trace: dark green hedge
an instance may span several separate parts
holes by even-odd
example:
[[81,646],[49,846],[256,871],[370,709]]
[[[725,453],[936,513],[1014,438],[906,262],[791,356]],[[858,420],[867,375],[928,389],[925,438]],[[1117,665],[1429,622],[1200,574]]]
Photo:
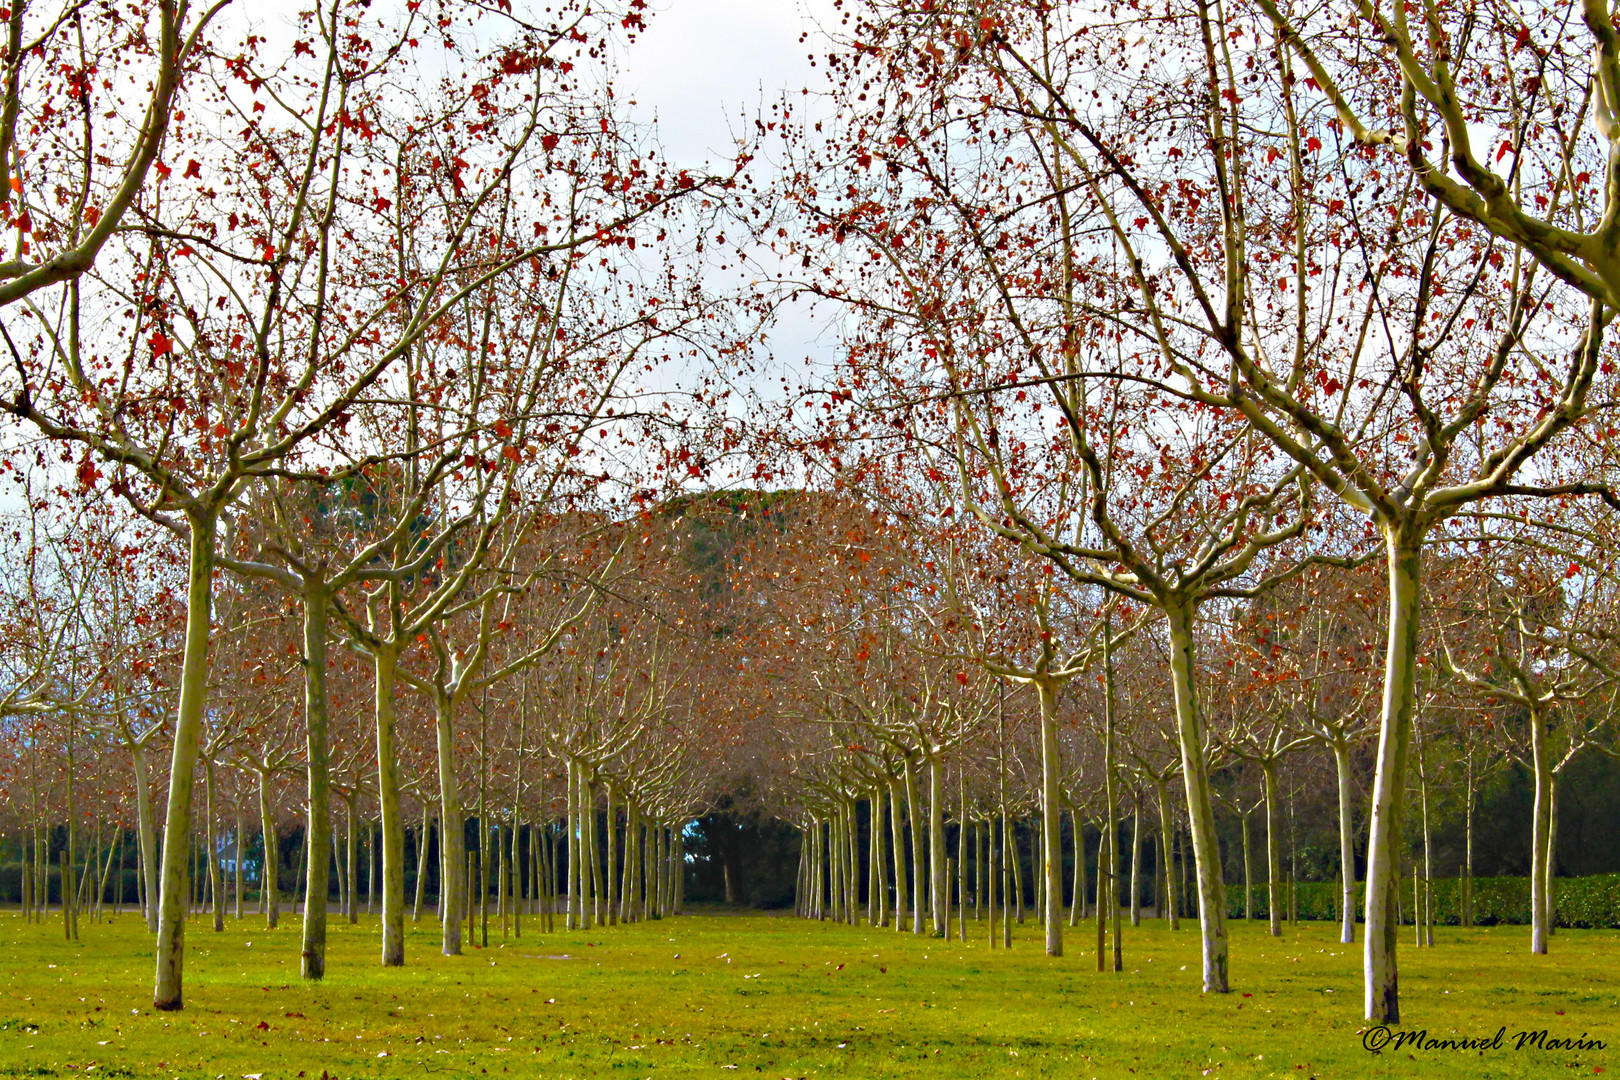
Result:
[[[1556,921],[1558,926],[1620,928],[1620,873],[1585,877],[1555,878],[1553,888]],[[1482,877],[1473,879],[1473,915],[1476,925],[1525,924],[1529,922],[1529,879],[1525,877]],[[1299,916],[1303,919],[1328,920],[1338,919],[1339,884],[1326,882],[1302,882],[1297,884]],[[1461,879],[1435,879],[1432,883],[1435,923],[1459,925],[1462,905]],[[1242,884],[1228,887],[1228,916],[1233,918],[1242,917],[1244,909]],[[1413,882],[1407,877],[1401,885],[1400,902],[1403,921],[1412,921]],[[1256,885],[1254,909],[1257,918],[1267,918],[1265,885]],[[1358,908],[1364,894],[1364,886],[1357,883]]]

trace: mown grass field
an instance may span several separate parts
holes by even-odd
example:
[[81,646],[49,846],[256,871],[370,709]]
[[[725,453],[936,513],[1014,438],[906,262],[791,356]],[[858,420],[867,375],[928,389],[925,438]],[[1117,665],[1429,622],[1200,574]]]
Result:
[[[1068,938],[1069,956],[1045,958],[1034,923],[1020,928],[1011,951],[989,950],[979,933],[966,945],[880,930],[751,915],[705,914],[581,933],[525,934],[454,959],[438,955],[430,922],[411,927],[407,969],[384,972],[376,966],[376,920],[333,925],[329,978],[313,987],[297,979],[297,919],[272,932],[251,917],[216,936],[204,918],[189,925],[185,1012],[161,1014],[150,1009],[151,942],[137,918],[125,915],[112,925],[83,924],[81,944],[65,944],[59,922],[33,927],[7,912],[0,919],[0,1076],[241,1078],[464,1077],[586,1078],[783,1077],[1560,1077],[1620,1073],[1620,932],[1559,930],[1551,958],[1531,958],[1526,928],[1439,929],[1433,950],[1402,947],[1403,1028],[1426,1027],[1432,1037],[1508,1033],[1505,1047],[1484,1052],[1363,1050],[1359,947],[1340,946],[1333,925],[1313,922],[1272,940],[1260,924],[1233,923],[1233,994],[1207,997],[1198,991],[1198,936],[1190,924],[1174,934],[1155,921],[1127,934],[1124,974],[1096,973],[1091,927]],[[1514,1050],[1513,1033],[1544,1028],[1553,1036],[1602,1039],[1606,1050]]]

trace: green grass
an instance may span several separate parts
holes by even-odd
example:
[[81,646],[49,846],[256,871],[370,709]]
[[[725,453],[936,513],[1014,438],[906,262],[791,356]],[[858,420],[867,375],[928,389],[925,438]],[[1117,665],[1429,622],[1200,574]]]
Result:
[[84,923],[81,944],[66,944],[58,922],[32,927],[10,912],[0,919],[0,1076],[329,1078],[442,1076],[451,1078],[878,1077],[1566,1077],[1620,1071],[1620,932],[1561,930],[1550,957],[1531,958],[1526,928],[1438,929],[1435,949],[1401,948],[1404,1028],[1426,1027],[1434,1038],[1546,1027],[1551,1035],[1603,1039],[1608,1050],[1387,1051],[1375,1057],[1361,1047],[1360,946],[1341,946],[1330,923],[1305,924],[1276,941],[1259,925],[1232,924],[1232,995],[1201,995],[1196,927],[1173,933],[1156,923],[1127,932],[1124,974],[1096,973],[1092,927],[1068,934],[1069,956],[1046,959],[1034,924],[1019,928],[1012,952],[987,949],[977,924],[968,946],[881,930],[749,915],[708,914],[579,933],[534,933],[456,958],[438,956],[431,922],[411,927],[405,970],[378,969],[376,922],[334,923],[327,980],[312,987],[297,979],[298,920],[269,932],[254,918],[212,934],[206,917],[187,926],[186,1011],[156,1014],[150,1007],[152,944],[139,920],[126,914],[112,925]]

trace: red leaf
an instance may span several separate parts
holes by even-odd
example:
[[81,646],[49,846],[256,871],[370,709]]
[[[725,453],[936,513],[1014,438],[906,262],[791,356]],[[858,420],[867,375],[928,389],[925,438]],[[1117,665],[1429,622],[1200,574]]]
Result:
[[1315,136],[1310,136],[1306,142],[1308,152],[1319,152],[1322,148],[1322,144],[1319,138]]
[[548,133],[542,136],[541,145],[545,151],[550,151],[556,148],[560,140],[559,136],[553,133]]
[[1499,146],[1496,156],[1496,161],[1500,162],[1508,153],[1512,152],[1513,148],[1512,143],[1505,139]]
[[183,174],[183,178],[201,178],[201,167],[199,162],[194,159],[190,159]]
[[154,356],[160,356],[170,354],[173,350],[173,342],[163,334],[159,332],[153,334],[148,340]]

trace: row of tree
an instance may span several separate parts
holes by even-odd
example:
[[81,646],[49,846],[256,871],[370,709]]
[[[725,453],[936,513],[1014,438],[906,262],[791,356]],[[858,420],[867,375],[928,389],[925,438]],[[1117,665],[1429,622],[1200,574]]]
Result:
[[[1028,686],[1046,949],[1061,952],[1062,814],[1095,799],[1105,848],[1118,845],[1123,763],[1141,753],[1166,839],[1185,818],[1208,991],[1229,990],[1217,770],[1240,759],[1258,772],[1274,883],[1278,762],[1308,739],[1333,751],[1349,929],[1356,747],[1375,729],[1365,862],[1366,1015],[1398,1021],[1396,931],[1408,792],[1453,763],[1517,745],[1534,772],[1532,950],[1545,951],[1559,762],[1609,739],[1614,350],[1606,329],[1620,307],[1614,141],[1620,46],[1601,0],[1582,11],[1595,54],[1553,6],[1480,3],[1355,13],[1307,20],[1281,4],[864,3],[826,37],[827,113],[790,98],[758,118],[752,142],[713,172],[678,168],[619,109],[610,58],[645,26],[644,0],[526,12],[444,0],[384,15],[342,0],[304,11],[281,36],[232,31],[225,10],[163,0],[138,23],[112,8],[8,8],[0,167],[14,259],[0,266],[9,468],[19,490],[6,716],[17,769],[64,767],[62,820],[76,824],[78,758],[94,740],[133,759],[144,882],[156,902],[156,1005],[179,1008],[189,842],[158,842],[145,760],[162,731],[170,759],[162,836],[214,830],[213,769],[305,773],[307,895],[328,896],[333,792],[365,790],[378,818],[383,963],[403,963],[407,820],[437,807],[446,951],[458,949],[467,815],[490,827],[488,778],[505,768],[513,836],[526,821],[524,767],[561,778],[572,912],[623,909],[620,813],[653,867],[727,775],[749,774],[813,835],[803,876],[855,885],[856,804],[914,834],[909,895],[899,849],[869,836],[876,871],[943,931],[951,754],[959,818],[1010,830],[1004,687]],[[839,311],[839,356],[772,407],[755,373],[758,332],[789,298]],[[714,525],[698,523],[675,493],[716,480],[758,489],[786,475],[823,495],[737,498]],[[303,972],[323,973],[326,904],[305,908]],[[494,766],[484,726],[496,715],[507,730]],[[720,272],[742,268],[748,284],[728,296]]]

